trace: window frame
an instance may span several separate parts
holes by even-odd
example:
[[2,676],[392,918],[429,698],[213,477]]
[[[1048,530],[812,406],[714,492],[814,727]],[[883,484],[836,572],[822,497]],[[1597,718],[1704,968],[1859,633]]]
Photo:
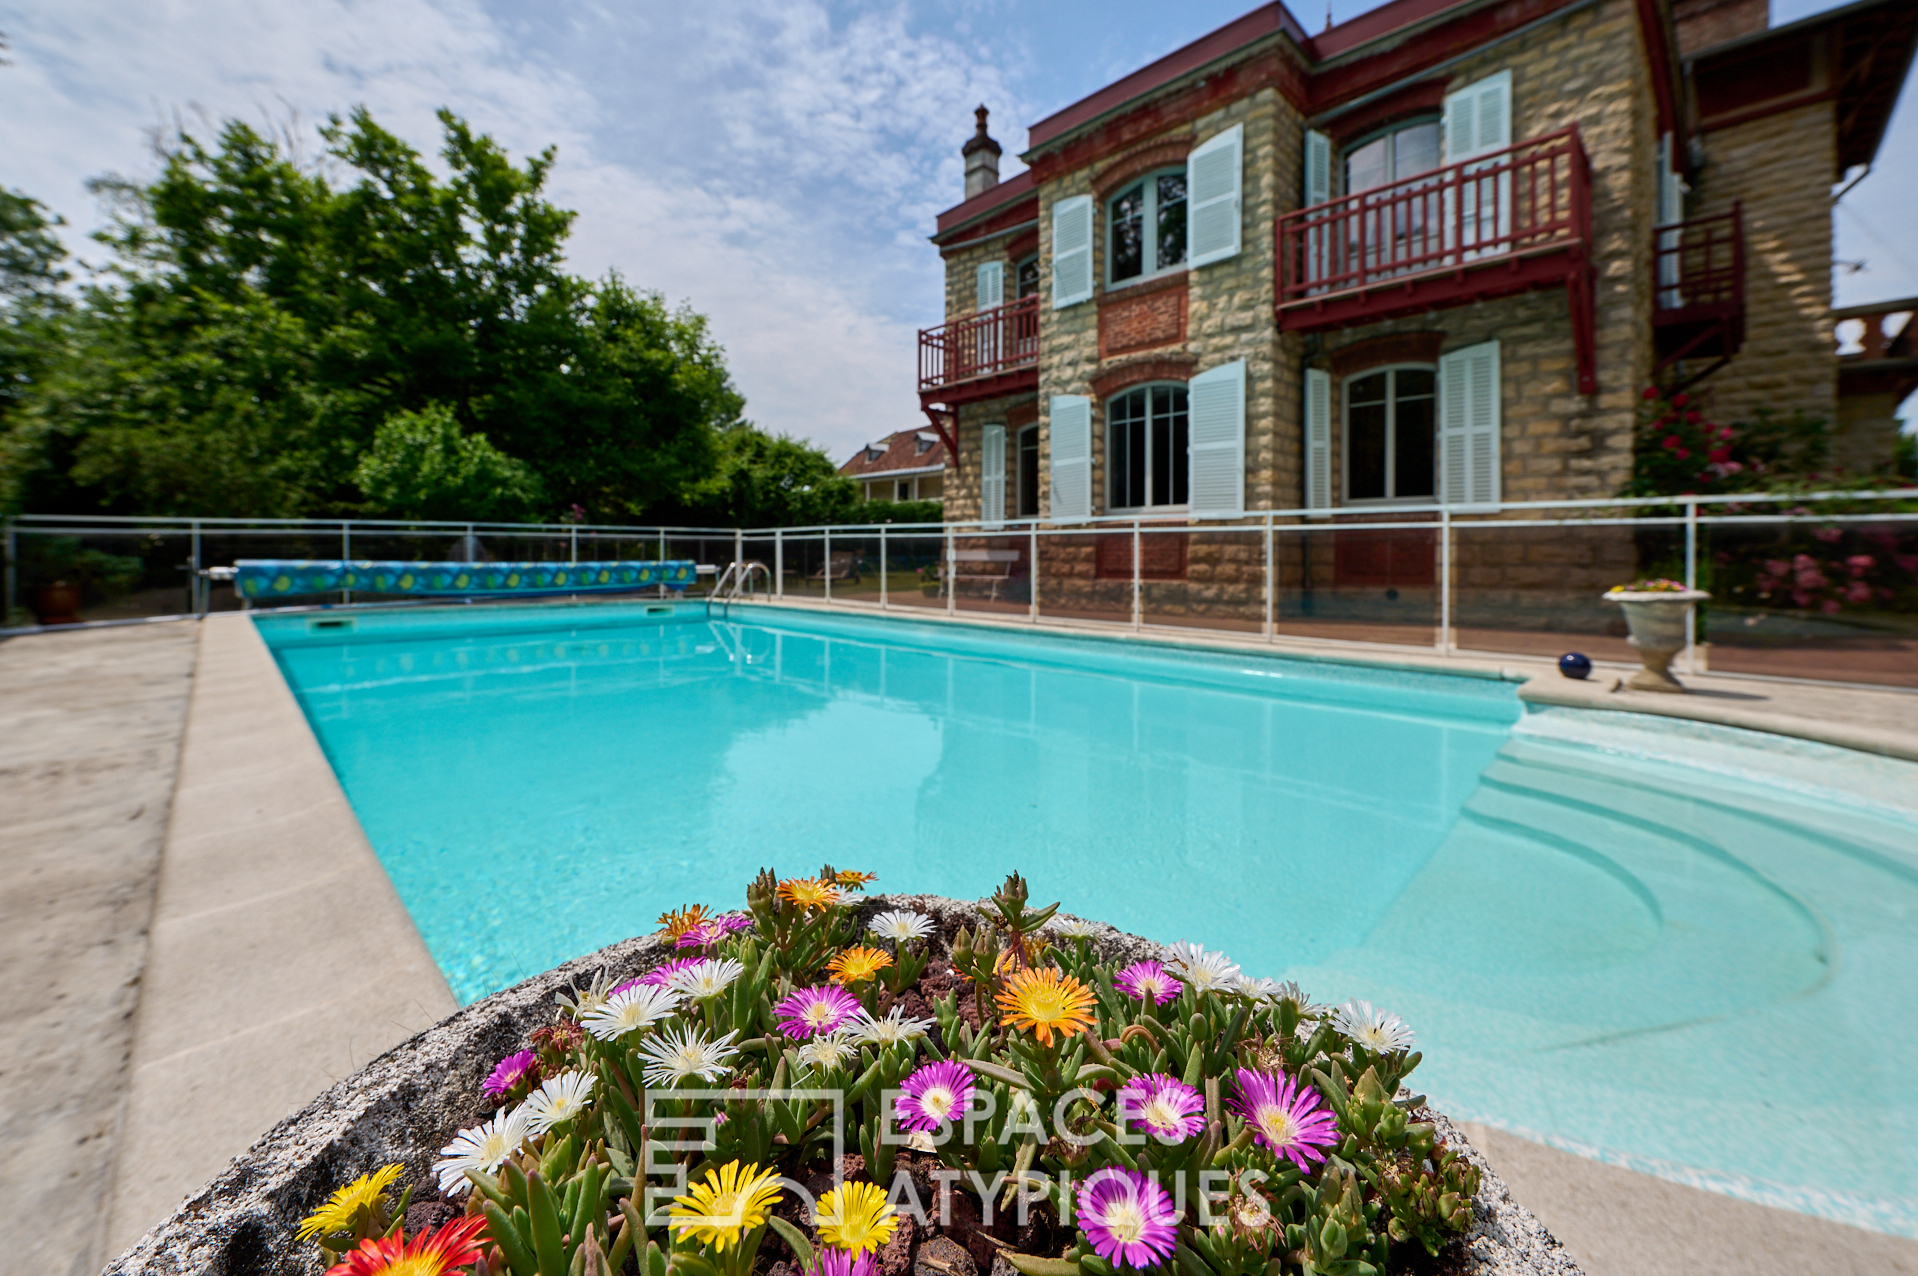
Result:
[[[1441,503],[1438,467],[1439,399],[1438,364],[1413,361],[1397,361],[1368,367],[1346,374],[1338,383],[1340,424],[1339,457],[1341,507],[1374,507]],[[1420,496],[1397,496],[1397,416],[1396,373],[1401,370],[1429,372],[1433,378],[1432,402],[1433,406],[1433,458],[1432,493]],[[1387,374],[1385,455],[1387,495],[1379,497],[1352,498],[1351,397],[1350,388],[1353,382],[1382,373]]]
[[[1035,423],[1018,429],[1014,434],[1014,445],[1010,450],[1016,462],[1014,469],[1016,490],[1012,517],[1019,519],[1039,518],[1041,513],[1041,485],[1039,481],[1040,462],[1039,425]],[[1028,494],[1025,471],[1025,458],[1028,448],[1028,438],[1034,459],[1031,490]],[[1029,496],[1031,509],[1027,510]]]
[[[1190,394],[1188,381],[1154,380],[1127,386],[1107,396],[1101,405],[1104,431],[1103,463],[1106,513],[1116,515],[1159,515],[1185,513],[1190,511]],[[1187,438],[1187,491],[1185,500],[1161,505],[1150,504],[1153,473],[1151,466],[1151,390],[1165,388],[1186,392],[1187,400],[1185,407]],[[1112,404],[1139,391],[1147,394],[1146,432],[1147,436],[1146,455],[1147,467],[1144,485],[1149,503],[1139,506],[1122,506],[1114,503],[1116,467],[1114,463]]]
[[[1105,223],[1104,252],[1104,286],[1109,291],[1128,287],[1188,269],[1190,253],[1190,194],[1188,168],[1181,164],[1160,167],[1138,175],[1104,198],[1101,203]],[[1187,195],[1181,202],[1187,209],[1186,237],[1177,263],[1161,268],[1146,268],[1146,261],[1156,262],[1158,238],[1158,183],[1160,178],[1175,175],[1188,182]],[[1136,186],[1143,188],[1145,199],[1141,215],[1144,228],[1142,273],[1121,280],[1113,278],[1112,270],[1117,256],[1114,247],[1116,223],[1113,213],[1113,205]]]
[[[1039,295],[1043,281],[1039,267],[1039,253],[1035,250],[1023,255],[1011,264],[1011,300],[1022,300],[1026,297]],[[1032,268],[1032,288],[1030,292],[1020,292],[1021,278],[1029,263]]]
[[[1330,194],[1332,198],[1364,193],[1350,190],[1349,162],[1353,153],[1382,138],[1395,138],[1397,134],[1426,124],[1437,128],[1439,144],[1436,165],[1424,172],[1434,172],[1445,167],[1443,113],[1435,111],[1407,117],[1372,130],[1349,142],[1338,145],[1335,169],[1337,189]],[[1410,180],[1420,174],[1412,174],[1402,177],[1393,177],[1364,191],[1385,189]],[[1389,145],[1388,168],[1396,164],[1396,140]]]

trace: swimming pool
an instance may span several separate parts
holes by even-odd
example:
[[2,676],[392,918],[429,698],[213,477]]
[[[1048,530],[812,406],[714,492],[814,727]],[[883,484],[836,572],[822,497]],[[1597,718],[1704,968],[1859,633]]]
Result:
[[1905,1235],[1918,1235],[1918,1103],[1904,1079],[1918,1036],[1918,766],[1742,731],[1571,710],[1525,711],[1509,682],[1403,670],[762,607],[709,621],[701,604],[597,605],[261,617],[257,619],[395,885],[463,1003],[654,924],[669,905],[739,903],[711,892],[771,865],[790,875],[830,862],[879,871],[880,887],[978,898],[1019,868],[1040,898],[1166,942],[1191,937],[1322,998],[1366,997],[1406,1015],[1427,1054],[1417,1080],[1451,1113],[1700,1186]]

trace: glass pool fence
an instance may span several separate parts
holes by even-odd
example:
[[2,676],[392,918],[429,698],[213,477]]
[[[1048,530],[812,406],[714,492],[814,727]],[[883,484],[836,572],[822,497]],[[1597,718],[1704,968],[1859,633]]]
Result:
[[[917,615],[989,616],[1017,624],[1076,623],[1139,631],[1232,634],[1278,644],[1300,640],[1456,654],[1550,657],[1578,649],[1602,664],[1636,665],[1619,609],[1600,600],[1606,588],[1649,577],[1667,577],[1711,592],[1677,670],[1918,688],[1918,488],[1887,492],[1535,502],[1489,508],[1416,506],[1268,511],[1225,520],[1166,514],[1111,516],[1070,523],[1030,520],[754,529],[311,520],[303,521],[16,516],[4,531],[7,624],[28,625],[64,601],[83,622],[129,620],[239,608],[234,591],[204,574],[241,558],[537,561],[541,562],[693,560],[713,568],[689,596],[703,596],[730,562],[756,562],[752,596]],[[312,607],[377,601],[336,594],[286,601]],[[63,580],[69,593],[47,596]]]

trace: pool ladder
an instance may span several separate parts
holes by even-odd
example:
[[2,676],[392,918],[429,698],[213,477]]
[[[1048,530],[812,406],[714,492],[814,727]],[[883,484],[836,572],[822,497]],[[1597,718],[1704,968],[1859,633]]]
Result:
[[743,594],[750,595],[752,582],[756,572],[764,576],[768,596],[774,591],[770,569],[763,563],[755,560],[736,560],[728,565],[716,580],[706,599],[709,616],[714,602],[728,607]]

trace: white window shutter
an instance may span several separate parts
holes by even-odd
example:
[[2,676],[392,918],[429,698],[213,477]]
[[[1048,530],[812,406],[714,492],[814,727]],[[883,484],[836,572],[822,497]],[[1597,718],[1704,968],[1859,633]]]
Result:
[[1193,268],[1229,258],[1240,253],[1243,125],[1237,125],[1207,140],[1189,154],[1187,165],[1188,235],[1187,265]]
[[1090,299],[1093,294],[1092,250],[1093,246],[1093,202],[1091,196],[1078,196],[1060,200],[1053,205],[1051,254],[1052,264],[1053,306],[1058,309]]
[[1328,202],[1331,198],[1331,139],[1326,135],[1316,131],[1308,131],[1305,136],[1304,186],[1303,201],[1306,207]]
[[976,310],[982,311],[1001,306],[1004,301],[1004,262],[995,260],[982,263],[976,268]]
[[1304,372],[1304,423],[1305,506],[1310,509],[1329,509],[1331,505],[1331,378],[1327,371],[1308,367]]
[[1189,510],[1193,516],[1235,519],[1244,513],[1244,460],[1246,361],[1241,359],[1192,377],[1188,385]]
[[1442,502],[1453,505],[1496,506],[1500,501],[1500,446],[1501,396],[1499,343],[1495,340],[1443,355],[1439,362],[1439,462]]
[[1051,487],[1050,517],[1055,520],[1072,520],[1089,518],[1091,514],[1091,400],[1084,396],[1051,396],[1049,408],[1049,463]]
[[982,433],[981,494],[981,522],[991,528],[1003,523],[1005,516],[1005,493],[1006,485],[1005,452],[1006,429],[1003,424],[990,424],[983,427]]
[[1512,117],[1511,104],[1512,77],[1510,70],[1503,70],[1445,96],[1443,110],[1443,139],[1446,163],[1456,163],[1510,146]]

